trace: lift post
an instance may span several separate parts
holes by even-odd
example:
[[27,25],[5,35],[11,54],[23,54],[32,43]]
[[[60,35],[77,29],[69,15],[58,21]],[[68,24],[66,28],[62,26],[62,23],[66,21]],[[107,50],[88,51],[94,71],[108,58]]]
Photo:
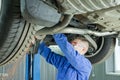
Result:
[[40,40],[36,41],[36,43],[32,46],[29,54],[26,54],[26,69],[25,76],[25,80],[40,80],[40,55],[41,54],[37,53],[37,49],[40,41],[38,41]]
[[26,77],[25,75],[26,79],[27,80],[40,80],[40,54],[36,53],[38,54],[27,54],[26,57]]

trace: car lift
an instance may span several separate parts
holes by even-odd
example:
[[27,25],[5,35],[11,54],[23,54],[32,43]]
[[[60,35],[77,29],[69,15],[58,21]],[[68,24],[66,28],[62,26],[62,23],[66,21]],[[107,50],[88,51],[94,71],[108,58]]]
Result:
[[37,53],[37,49],[40,42],[38,39],[33,46],[31,48],[28,55],[27,53],[26,56],[26,68],[25,72],[26,70],[25,75],[25,80],[40,80],[40,55],[41,54]]

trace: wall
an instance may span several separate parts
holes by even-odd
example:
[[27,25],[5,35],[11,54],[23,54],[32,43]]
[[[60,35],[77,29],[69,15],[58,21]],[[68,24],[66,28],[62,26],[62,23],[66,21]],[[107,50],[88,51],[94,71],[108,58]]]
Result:
[[120,75],[110,75],[106,74],[105,65],[105,61],[104,63],[98,64],[93,66],[93,68],[90,78],[90,80],[120,80]]

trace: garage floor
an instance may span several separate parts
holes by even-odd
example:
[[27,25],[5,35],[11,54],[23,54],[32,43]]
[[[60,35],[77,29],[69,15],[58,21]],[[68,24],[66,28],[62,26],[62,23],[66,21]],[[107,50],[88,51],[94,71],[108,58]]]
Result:
[[0,80],[25,80],[25,57],[17,66],[16,63],[7,64],[7,65],[0,66]]

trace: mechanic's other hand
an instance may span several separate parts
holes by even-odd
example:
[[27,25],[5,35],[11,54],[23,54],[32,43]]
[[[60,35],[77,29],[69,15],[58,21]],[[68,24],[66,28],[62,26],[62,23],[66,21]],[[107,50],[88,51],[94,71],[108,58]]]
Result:
[[30,50],[35,43],[35,41],[38,39],[36,38],[38,37],[34,36],[31,41],[27,48],[26,48],[25,52],[28,53],[29,53]]

